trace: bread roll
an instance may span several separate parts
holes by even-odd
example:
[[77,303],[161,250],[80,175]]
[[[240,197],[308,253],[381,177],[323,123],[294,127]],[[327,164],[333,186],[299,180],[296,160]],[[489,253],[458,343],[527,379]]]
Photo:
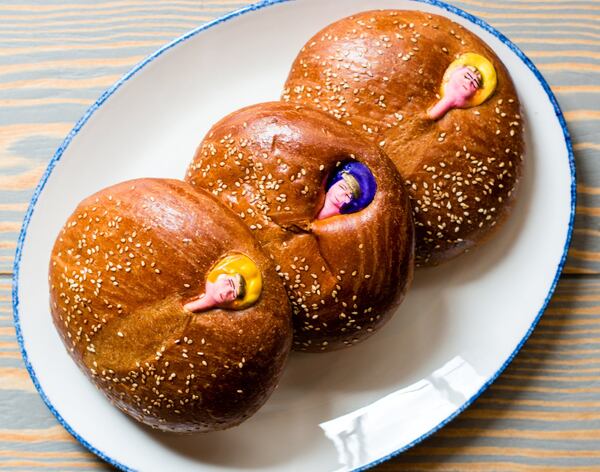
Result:
[[[154,428],[179,432],[220,430],[237,425],[254,413],[266,400],[276,385],[291,345],[291,311],[286,294],[271,262],[241,220],[206,192],[198,191],[182,181],[157,179],[139,179],[109,187],[82,201],[62,229],[53,247],[49,274],[51,311],[55,325],[70,354],[82,370],[115,405],[134,418]],[[237,277],[233,296],[197,313],[184,309],[184,304],[221,293],[206,280],[211,277],[227,286],[237,271],[247,279],[241,288]]]
[[284,283],[294,311],[294,349],[317,352],[349,346],[366,338],[389,319],[400,302],[412,278],[414,253],[413,228],[409,205],[401,178],[393,164],[381,150],[322,112],[278,102],[250,106],[231,114],[214,125],[199,147],[185,179],[198,188],[207,189],[240,216],[273,259],[280,277]]
[[[461,26],[443,17],[416,11],[385,10],[360,13],[327,26],[307,42],[295,60],[285,86],[283,100],[297,104],[309,105],[326,112],[381,147],[394,162],[405,179],[414,212],[417,241],[417,265],[434,265],[452,258],[480,244],[511,212],[521,171],[524,148],[522,119],[518,97],[508,72],[496,54],[479,38]],[[462,85],[473,90],[461,90]]]

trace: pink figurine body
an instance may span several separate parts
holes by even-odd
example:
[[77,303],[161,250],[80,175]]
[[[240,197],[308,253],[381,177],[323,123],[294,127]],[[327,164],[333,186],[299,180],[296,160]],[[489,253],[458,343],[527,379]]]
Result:
[[482,77],[479,71],[475,67],[467,66],[462,66],[454,70],[444,88],[444,95],[428,112],[428,116],[432,119],[436,120],[442,117],[449,111],[454,108],[465,108],[469,101],[482,86]]

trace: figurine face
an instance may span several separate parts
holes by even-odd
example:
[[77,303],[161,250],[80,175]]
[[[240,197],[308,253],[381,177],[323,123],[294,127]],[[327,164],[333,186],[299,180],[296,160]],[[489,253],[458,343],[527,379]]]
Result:
[[214,283],[208,282],[206,284],[206,295],[214,299],[219,304],[221,304],[234,301],[238,296],[240,292],[240,285],[239,278],[226,274],[220,274]]
[[332,205],[339,209],[344,205],[348,203],[352,200],[353,196],[352,190],[347,182],[343,178],[330,187],[331,188],[327,191],[326,198]]
[[497,76],[493,63],[484,56],[474,53],[464,53],[449,65],[444,74],[440,92],[441,97],[427,112],[428,117],[434,120],[440,119],[449,111],[455,108],[467,108],[477,106],[483,103],[494,93],[497,83]]
[[482,80],[481,74],[475,69],[464,66],[456,69],[452,74],[446,86],[445,94],[452,97],[460,103],[465,101],[472,97],[481,86]]

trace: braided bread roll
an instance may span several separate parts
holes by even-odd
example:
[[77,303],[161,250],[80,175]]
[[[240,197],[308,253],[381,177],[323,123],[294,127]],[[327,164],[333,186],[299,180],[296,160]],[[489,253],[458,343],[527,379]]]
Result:
[[[277,271],[285,286],[294,311],[294,349],[317,352],[349,346],[368,337],[388,320],[401,301],[412,279],[414,250],[412,217],[401,178],[393,164],[379,149],[324,113],[279,102],[251,106],[230,114],[214,125],[199,147],[186,175],[186,180],[196,187],[209,190],[243,219],[275,262]],[[338,185],[350,192],[356,192],[335,216],[328,215],[326,202],[332,203],[330,190]]]
[[[159,179],[141,179],[123,183],[104,189],[81,202],[62,229],[53,247],[49,273],[51,310],[54,323],[68,351],[81,369],[116,406],[132,417],[154,428],[179,432],[220,430],[239,424],[259,409],[272,392],[280,376],[291,345],[292,331],[289,302],[271,262],[263,252],[247,227],[230,211],[209,194],[180,181]],[[213,295],[213,304],[197,314],[183,308],[186,303],[209,299]],[[233,282],[235,272],[238,281],[245,277],[243,290]]]
[[[311,106],[328,113],[382,148],[394,162],[405,179],[415,217],[417,265],[434,265],[450,259],[480,244],[507,218],[514,204],[516,190],[521,173],[524,149],[523,124],[518,97],[508,72],[496,54],[476,35],[446,18],[418,11],[383,10],[363,12],[331,24],[311,38],[299,53],[291,69],[282,98],[287,102]],[[474,89],[462,91],[463,85]]]

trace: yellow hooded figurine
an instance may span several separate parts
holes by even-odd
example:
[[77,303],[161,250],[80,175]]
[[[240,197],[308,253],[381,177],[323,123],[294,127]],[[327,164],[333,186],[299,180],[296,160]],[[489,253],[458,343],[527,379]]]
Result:
[[429,117],[436,120],[442,117],[453,108],[469,108],[479,105],[487,100],[495,90],[497,83],[497,76],[494,66],[487,58],[475,53],[465,53],[451,63],[445,71],[439,93],[441,98],[435,105],[428,110]]
[[463,66],[474,69],[481,75],[481,84],[479,88],[467,103],[467,107],[471,107],[479,105],[487,100],[494,91],[497,84],[497,77],[495,69],[492,63],[488,59],[481,55],[474,53],[465,53],[450,64],[444,75],[441,90],[442,97],[444,93],[444,86],[448,83],[453,71]]
[[234,253],[221,258],[210,270],[207,275],[204,288],[204,293],[183,305],[184,310],[197,313],[217,308],[237,310],[241,310],[254,304],[260,296],[262,289],[262,277],[260,271],[254,262],[246,255],[239,253]]
[[220,274],[225,274],[237,278],[239,288],[236,299],[228,304],[228,307],[235,309],[242,309],[252,305],[257,301],[260,296],[262,289],[262,276],[256,264],[247,256],[241,253],[237,253],[226,256],[218,261],[215,266],[211,269],[207,277],[208,282],[215,283]]

